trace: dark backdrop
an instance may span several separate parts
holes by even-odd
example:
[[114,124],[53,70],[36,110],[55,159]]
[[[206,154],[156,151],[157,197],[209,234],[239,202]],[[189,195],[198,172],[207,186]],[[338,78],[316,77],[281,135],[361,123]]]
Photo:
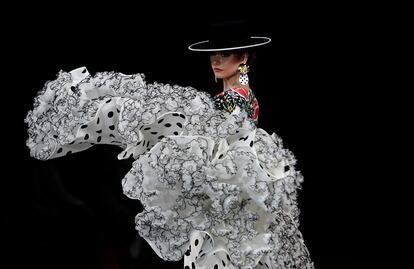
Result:
[[5,24],[8,36],[4,52],[7,57],[8,84],[4,109],[8,116],[4,143],[8,158],[6,164],[9,172],[4,182],[6,238],[4,247],[12,252],[9,257],[14,265],[28,262],[31,266],[46,268],[139,268],[145,264],[160,268],[182,268],[182,262],[168,263],[161,260],[134,230],[134,216],[143,209],[138,201],[130,200],[122,195],[121,180],[131,166],[132,160],[119,161],[116,157],[121,148],[101,145],[71,156],[44,162],[30,158],[25,142],[27,138],[26,127],[23,121],[28,110],[32,109],[33,99],[47,80],[55,79],[59,70],[69,71],[80,66],[86,66],[90,73],[113,70],[127,74],[144,73],[148,82],[155,81],[193,87],[214,94],[221,90],[222,84],[216,84],[206,56],[186,50],[189,43],[205,39],[205,26],[212,21],[247,17],[259,35],[270,36],[273,41],[270,46],[258,50],[258,61],[251,73],[252,86],[260,104],[259,127],[282,136],[285,146],[293,151],[298,160],[298,169],[302,171],[305,181],[299,194],[301,213],[301,231],[317,268],[352,268],[394,261],[392,253],[401,254],[387,243],[393,236],[384,222],[391,217],[382,213],[392,208],[383,202],[379,184],[385,175],[377,172],[379,164],[372,161],[379,138],[373,135],[372,129],[384,117],[377,101],[379,89],[371,86],[372,66],[376,65],[376,48],[370,40],[378,30],[363,14],[342,12],[334,6],[328,13],[319,6],[273,7],[261,4],[235,4],[229,8],[209,2],[185,11],[182,6],[161,4],[148,7],[144,5],[110,5],[100,4],[99,8],[87,8],[82,4],[71,3],[54,11],[21,9]]

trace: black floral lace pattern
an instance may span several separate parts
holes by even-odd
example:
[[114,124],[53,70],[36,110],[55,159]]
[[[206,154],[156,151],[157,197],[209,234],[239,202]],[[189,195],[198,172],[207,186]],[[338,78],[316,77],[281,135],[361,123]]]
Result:
[[[123,149],[118,158],[135,158],[133,166],[121,181],[125,195],[142,202],[144,209],[135,219],[137,231],[151,246],[158,256],[165,260],[178,261],[184,257],[186,263],[191,258],[197,268],[204,268],[212,263],[223,268],[266,268],[314,268],[299,230],[297,197],[303,178],[295,168],[296,160],[293,154],[283,147],[281,138],[256,127],[246,111],[236,106],[232,112],[216,109],[212,96],[193,88],[159,83],[147,84],[142,74],[129,75],[113,72],[102,72],[92,76],[82,67],[68,73],[61,71],[56,80],[47,82],[34,101],[34,109],[29,111],[25,120],[29,127],[27,144],[34,158],[45,160],[84,150],[96,144],[115,144]],[[198,254],[191,254],[191,246],[200,249]]]

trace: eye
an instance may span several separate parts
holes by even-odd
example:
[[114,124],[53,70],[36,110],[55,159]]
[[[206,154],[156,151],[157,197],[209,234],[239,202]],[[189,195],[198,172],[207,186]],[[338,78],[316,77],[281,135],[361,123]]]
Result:
[[219,54],[220,56],[225,58],[230,56],[232,54],[228,52],[223,52]]
[[226,58],[232,55],[231,54],[230,52],[214,52],[216,53],[211,53],[210,56],[212,57],[217,55],[218,56],[223,57],[221,58]]

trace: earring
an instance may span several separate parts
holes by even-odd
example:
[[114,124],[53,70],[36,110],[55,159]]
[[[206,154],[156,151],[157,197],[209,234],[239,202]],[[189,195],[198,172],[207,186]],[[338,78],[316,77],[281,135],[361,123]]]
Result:
[[247,64],[243,63],[238,67],[240,74],[239,80],[242,85],[247,85],[249,81],[248,75],[247,74],[249,71],[249,66]]

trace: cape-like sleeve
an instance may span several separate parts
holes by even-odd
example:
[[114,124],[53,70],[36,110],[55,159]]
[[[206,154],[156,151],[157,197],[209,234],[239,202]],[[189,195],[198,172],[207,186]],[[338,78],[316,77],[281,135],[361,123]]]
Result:
[[[101,72],[91,76],[85,66],[68,72],[60,71],[55,80],[48,81],[38,93],[34,100],[33,110],[28,111],[25,121],[28,126],[28,138],[26,143],[30,150],[31,157],[41,160],[46,160],[85,150],[97,144],[109,144],[121,147],[123,151],[118,155],[118,159],[122,159],[132,157],[136,158],[141,154],[147,151],[155,144],[165,136],[184,134],[189,132],[183,129],[186,120],[192,120],[200,114],[205,115],[209,114],[200,110],[212,111],[213,104],[209,103],[210,97],[206,94],[196,94],[196,90],[190,87],[171,86],[158,83],[150,84],[145,83],[143,74],[126,75],[115,72]],[[203,126],[188,125],[197,131]],[[202,115],[197,119],[203,119]]]

